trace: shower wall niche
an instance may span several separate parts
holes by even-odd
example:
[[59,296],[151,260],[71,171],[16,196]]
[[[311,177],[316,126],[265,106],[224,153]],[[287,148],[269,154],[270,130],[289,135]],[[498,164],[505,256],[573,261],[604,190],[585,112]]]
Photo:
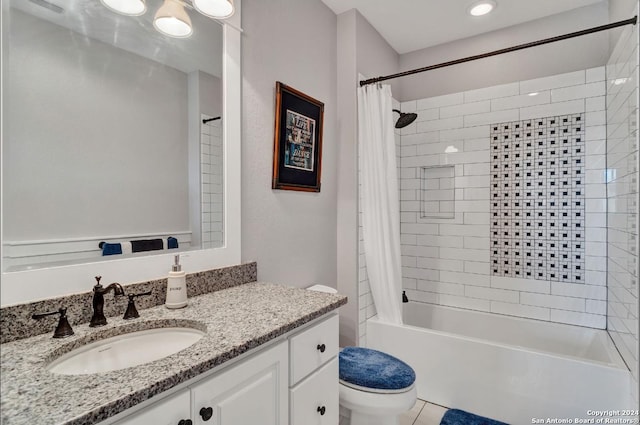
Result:
[[[606,146],[606,84],[604,66],[591,69],[402,103],[401,111],[419,113],[416,122],[401,130],[400,186],[403,287],[411,300],[543,320],[601,328],[606,326]],[[423,203],[426,183],[425,170],[453,170],[454,218],[426,216]],[[501,173],[493,173],[495,165]]]

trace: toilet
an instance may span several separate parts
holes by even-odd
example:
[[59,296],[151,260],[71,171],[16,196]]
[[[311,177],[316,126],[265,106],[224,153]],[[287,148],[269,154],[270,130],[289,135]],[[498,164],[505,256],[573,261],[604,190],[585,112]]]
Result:
[[[417,400],[417,392],[415,386],[415,372],[411,367],[399,359],[383,352],[363,347],[344,347],[339,354],[339,399],[341,415],[350,417],[350,425],[399,425],[399,416],[412,408]],[[337,293],[335,289],[321,285],[315,285],[306,289],[332,293]]]
[[417,392],[415,386],[415,373],[411,367],[397,358],[382,352],[362,347],[344,347],[339,354],[339,371],[340,376],[339,397],[341,408],[349,410],[352,425],[397,425],[399,416],[413,407],[417,398]]

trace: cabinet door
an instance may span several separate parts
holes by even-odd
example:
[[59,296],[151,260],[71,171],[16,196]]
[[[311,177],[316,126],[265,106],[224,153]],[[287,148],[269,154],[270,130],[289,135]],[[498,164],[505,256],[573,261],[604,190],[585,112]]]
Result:
[[331,317],[297,334],[290,338],[290,360],[291,364],[290,375],[290,385],[295,385],[303,378],[337,355],[339,351],[339,319],[337,313]]
[[339,381],[338,361],[337,357],[312,374],[290,390],[290,411],[291,425],[334,425],[338,424],[339,416]]
[[115,423],[114,425],[178,425],[182,419],[185,421],[191,418],[190,411],[191,411],[190,396],[189,390],[187,389],[173,396],[168,397],[153,404]]
[[286,425],[288,421],[288,405],[287,388],[288,362],[287,343],[283,342],[260,353],[252,356],[227,370],[191,387],[194,418],[194,423],[200,425],[249,425],[253,424],[268,425]]

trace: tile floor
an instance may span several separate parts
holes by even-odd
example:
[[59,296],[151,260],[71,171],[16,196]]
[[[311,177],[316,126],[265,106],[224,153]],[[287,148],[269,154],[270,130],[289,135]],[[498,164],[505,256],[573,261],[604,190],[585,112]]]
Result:
[[401,416],[400,421],[400,425],[439,425],[441,420],[447,409],[447,408],[427,402],[418,399],[413,408],[408,412]]
[[[412,409],[400,417],[399,425],[439,425],[442,418],[447,410],[447,408],[420,400],[418,400]],[[349,425],[349,419],[341,416],[340,419],[340,425]]]

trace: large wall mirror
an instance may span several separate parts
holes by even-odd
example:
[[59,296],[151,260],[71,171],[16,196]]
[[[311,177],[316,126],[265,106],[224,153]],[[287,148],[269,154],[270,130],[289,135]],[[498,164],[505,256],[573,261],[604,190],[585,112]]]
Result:
[[[164,0],[146,0],[147,11],[139,16],[127,16],[113,12],[99,0],[2,0],[2,131],[2,295],[9,295],[9,303],[89,289],[88,280],[81,284],[56,282],[111,271],[113,278],[132,281],[161,277],[166,258],[180,251],[194,270],[239,262],[239,197],[240,91],[239,16],[235,18],[235,26],[215,21],[191,9],[189,1],[178,3],[190,20],[193,34],[184,38],[169,37],[155,29],[153,21]],[[15,288],[27,284],[28,290]]]

